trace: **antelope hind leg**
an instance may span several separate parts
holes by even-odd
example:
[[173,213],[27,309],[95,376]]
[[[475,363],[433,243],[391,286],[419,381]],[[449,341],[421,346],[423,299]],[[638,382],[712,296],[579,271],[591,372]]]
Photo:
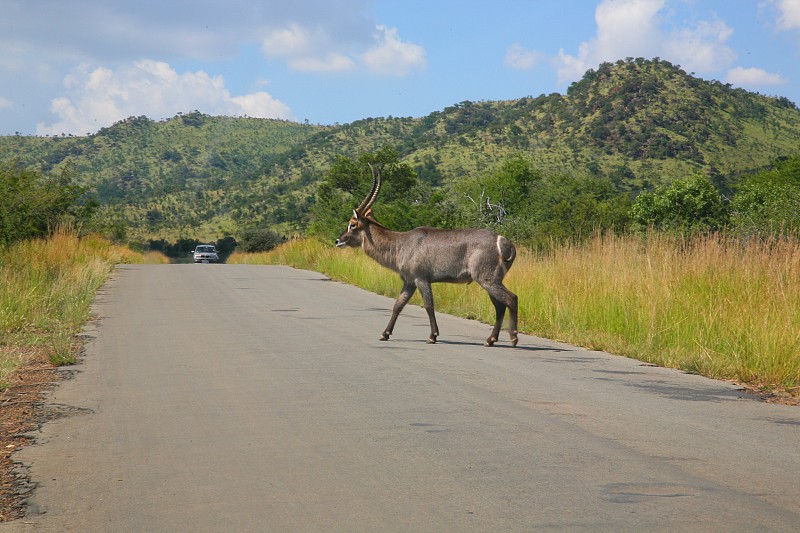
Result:
[[518,310],[518,296],[505,287],[503,287],[508,296],[507,303],[510,318],[509,323],[509,333],[512,346],[516,346],[518,342],[518,332],[517,328]]
[[505,314],[506,308],[509,310],[510,319],[509,324],[509,332],[512,346],[516,346],[518,342],[517,322],[518,300],[517,296],[509,290],[501,283],[483,285],[487,292],[496,310],[496,321],[490,336],[486,341],[485,345],[491,347],[498,340]]
[[503,302],[498,299],[490,292],[490,298],[496,310],[496,321],[489,339],[488,337],[484,346],[491,347],[497,342],[505,314],[506,306]]

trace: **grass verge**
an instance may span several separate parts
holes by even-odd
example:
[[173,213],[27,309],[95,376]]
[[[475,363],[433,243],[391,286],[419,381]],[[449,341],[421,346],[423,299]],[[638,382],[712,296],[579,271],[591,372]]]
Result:
[[[537,256],[522,250],[505,283],[520,297],[519,327],[521,331],[715,378],[736,381],[751,388],[799,395],[800,389],[800,243],[792,240],[752,241],[746,243],[717,235],[685,239],[655,233],[646,237],[599,235],[585,244],[559,246],[547,255]],[[309,239],[289,242],[265,254],[233,254],[228,263],[281,264],[323,272],[333,278],[396,298],[402,282],[358,250],[340,250]],[[436,284],[434,288],[438,311],[492,323],[494,311],[485,292],[475,285]],[[421,304],[417,294],[411,303]]]
[[113,245],[102,237],[92,236],[80,238],[71,230],[59,230],[48,238],[19,242],[0,250],[0,391],[8,386],[16,369],[25,362],[25,347],[37,347],[46,351],[53,365],[74,364],[78,347],[73,337],[89,318],[89,307],[98,288],[103,284],[117,263],[166,262],[165,258],[139,254],[123,247]]

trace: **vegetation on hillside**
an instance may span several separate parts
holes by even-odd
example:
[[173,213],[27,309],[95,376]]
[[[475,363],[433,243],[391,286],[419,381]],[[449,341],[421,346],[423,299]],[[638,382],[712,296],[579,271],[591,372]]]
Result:
[[[248,230],[268,228],[287,236],[304,233],[319,222],[322,211],[315,203],[333,200],[323,185],[345,158],[360,164],[387,149],[396,154],[398,163],[413,171],[417,183],[407,189],[409,208],[384,215],[401,224],[423,219],[427,224],[473,224],[476,218],[506,217],[512,233],[537,240],[546,235],[582,235],[598,222],[615,227],[628,223],[620,215],[640,191],[650,191],[683,179],[706,178],[727,200],[743,180],[800,151],[800,111],[788,99],[768,97],[697,78],[666,61],[627,58],[589,71],[565,93],[527,97],[508,101],[462,102],[420,118],[369,118],[334,127],[247,118],[210,117],[194,111],[159,122],[136,116],[85,137],[0,137],[0,161],[12,159],[47,176],[56,176],[69,164],[80,186],[85,186],[101,206],[94,228],[117,240],[145,244],[151,240],[195,239],[212,242],[227,236],[239,239]],[[750,187],[753,206],[765,194],[753,183]],[[515,191],[497,184],[518,179]],[[366,169],[349,169],[366,179]],[[355,193],[342,189],[343,201]]]
[[212,117],[193,111],[159,123],[144,117],[132,117],[86,137],[0,137],[0,161],[13,158],[20,164],[46,175],[58,175],[66,165],[71,168],[79,185],[86,187],[101,207],[95,228],[116,240],[145,244],[148,240],[190,238],[207,241],[233,234],[249,226],[279,222],[300,212],[281,206],[290,201],[278,177],[271,178],[275,188],[263,181],[302,152],[302,144],[311,134],[324,128],[283,121],[226,117]]

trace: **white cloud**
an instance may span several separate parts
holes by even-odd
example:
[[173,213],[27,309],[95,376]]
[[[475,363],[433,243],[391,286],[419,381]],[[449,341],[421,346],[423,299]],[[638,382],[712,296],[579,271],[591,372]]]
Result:
[[519,70],[529,70],[534,68],[546,57],[543,53],[531,50],[527,50],[518,43],[515,43],[507,49],[504,60],[504,64],[511,68]]
[[309,31],[295,24],[293,24],[288,27],[270,32],[263,38],[262,48],[265,54],[270,57],[276,57],[285,56],[289,57],[307,55],[313,52],[312,38]]
[[424,68],[426,64],[425,50],[422,46],[405,42],[400,39],[396,28],[389,28],[378,25],[377,30],[377,44],[361,56],[361,59],[368,69],[374,73],[397,76],[405,76],[414,70]]
[[785,84],[786,80],[781,75],[767,72],[759,68],[750,68],[736,67],[729,71],[727,77],[727,82],[736,85],[749,88],[765,86]]
[[[174,0],[167,2],[126,2],[122,0],[81,0],[73,3],[60,0],[0,0],[0,94],[14,103],[11,109],[2,108],[4,123],[31,132],[37,124],[39,132],[93,131],[112,120],[141,113],[167,103],[180,110],[195,109],[208,113],[217,113],[223,100],[228,107],[238,108],[234,98],[257,90],[255,78],[269,75],[275,84],[270,93],[288,89],[278,81],[282,75],[252,56],[254,51],[281,63],[293,72],[362,74],[369,71],[391,75],[405,75],[425,65],[425,51],[421,46],[402,40],[397,31],[379,27],[374,19],[374,0],[229,0],[225,2]],[[162,61],[167,65],[201,65],[210,60],[212,66],[204,68],[212,75],[200,80],[198,72],[181,74],[175,83],[188,84],[187,75],[195,74],[195,83],[208,87],[215,97],[205,97],[218,107],[201,107],[201,103],[171,101],[168,94],[158,94],[152,103],[141,97],[142,105],[134,105],[136,90],[132,88],[127,100],[121,93],[125,88],[120,81],[142,57]],[[93,91],[88,77],[100,64],[110,70],[112,90],[106,95]],[[285,105],[275,101],[268,104],[275,117],[290,114]],[[224,80],[221,88],[213,86],[214,74],[226,73],[228,97]],[[157,73],[148,73],[152,83],[159,87],[168,81]],[[270,94],[245,100],[265,106]],[[69,72],[75,79],[70,88],[63,85]],[[131,76],[131,83],[140,82],[143,71]],[[103,71],[98,70],[96,83],[101,83]],[[200,66],[184,67],[199,71]]]
[[643,56],[647,57],[656,55],[659,31],[657,15],[664,6],[664,0],[603,0],[595,11],[595,20],[597,27],[597,35],[589,41],[580,44],[578,56],[572,56],[561,50],[555,61],[559,80],[561,84],[578,79],[590,68],[595,67],[604,61],[612,61],[629,56]]
[[344,72],[356,69],[355,63],[352,59],[344,55],[335,53],[330,53],[319,57],[303,57],[295,58],[289,61],[289,65],[295,70],[299,71],[323,73],[330,72]]
[[695,28],[684,28],[667,37],[663,46],[665,57],[669,60],[681,64],[687,71],[710,72],[716,72],[732,64],[736,58],[735,52],[724,44],[734,32],[723,22],[718,20],[713,22],[703,21],[699,22]]
[[231,98],[229,99],[236,106],[232,108],[233,113],[227,113],[235,116],[244,115],[252,117],[262,118],[293,119],[292,114],[288,106],[277,100],[266,92],[261,91]]
[[37,123],[37,133],[42,135],[68,133],[79,134],[96,131],[100,128],[130,116],[146,115],[154,119],[166,118],[180,112],[201,109],[206,113],[224,115],[245,115],[268,118],[291,119],[292,115],[289,107],[264,92],[233,97],[226,88],[222,76],[213,77],[202,71],[178,73],[168,63],[144,60],[116,70],[100,67],[94,68],[84,65],[65,78],[64,86],[68,94],[51,100],[51,111],[58,118],[53,124]]
[[594,48],[600,55],[617,58],[634,50],[646,49],[654,45],[653,38],[659,33],[658,14],[664,7],[664,0],[604,0],[596,9],[595,18],[598,30]]
[[12,102],[6,98],[2,96],[0,96],[0,109],[7,109],[12,107]]
[[[360,64],[372,72],[385,75],[404,76],[414,70],[425,66],[425,52],[423,47],[402,41],[399,37],[396,29],[377,26],[372,42],[350,42],[336,39],[325,29],[320,27],[313,29],[293,24],[288,27],[268,32],[262,42],[262,51],[268,57],[283,59],[292,70],[308,72],[341,72],[355,70]],[[366,52],[359,53],[358,49],[368,48]]]
[[779,13],[777,18],[778,28],[784,30],[800,30],[800,0],[774,0],[773,2]]
[[268,57],[285,59],[292,70],[307,72],[341,72],[355,69],[355,62],[344,54],[332,51],[332,44],[328,33],[320,28],[313,30],[294,24],[292,24],[285,28],[268,32],[262,42],[262,52]]
[[729,67],[737,57],[726,43],[733,31],[721,20],[704,21],[669,29],[665,0],[602,0],[595,13],[597,32],[595,37],[580,44],[577,55],[570,55],[561,50],[554,62],[560,83],[565,83],[579,79],[589,68],[593,68],[605,61],[614,61],[627,57],[660,57],[679,64],[687,70],[703,72],[719,72]]

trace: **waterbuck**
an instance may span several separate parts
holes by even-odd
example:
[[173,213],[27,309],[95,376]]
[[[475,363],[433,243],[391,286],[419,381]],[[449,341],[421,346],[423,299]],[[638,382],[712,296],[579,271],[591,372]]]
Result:
[[476,282],[487,291],[496,311],[496,323],[485,345],[490,347],[497,341],[507,307],[510,315],[509,333],[513,347],[518,343],[517,321],[518,297],[504,286],[503,281],[517,254],[513,243],[504,237],[486,229],[442,229],[419,227],[406,232],[392,231],[375,220],[371,209],[381,189],[381,175],[370,164],[373,180],[371,191],[354,211],[346,230],[336,241],[336,247],[361,247],[367,255],[382,265],[398,273],[403,280],[403,287],[393,307],[391,318],[380,339],[384,341],[389,339],[399,314],[417,289],[419,289],[429,318],[431,331],[427,343],[436,343],[439,333],[434,311],[434,303],[431,284],[437,282],[463,283]]

